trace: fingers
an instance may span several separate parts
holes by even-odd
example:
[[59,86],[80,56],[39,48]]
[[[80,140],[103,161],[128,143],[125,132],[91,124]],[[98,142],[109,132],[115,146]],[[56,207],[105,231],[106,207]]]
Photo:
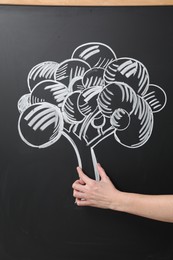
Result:
[[81,184],[79,180],[77,180],[77,181],[73,183],[72,187],[73,189],[81,192],[85,192],[85,189],[86,191],[85,185]]
[[86,175],[84,173],[80,167],[77,167],[77,171],[79,176],[82,182],[83,181],[85,183],[89,183],[93,180],[91,179]]
[[78,206],[89,206],[89,204],[87,200],[83,200],[76,198],[76,201],[75,201]]
[[78,180],[81,185],[84,185],[86,183],[81,179]]
[[73,196],[77,199],[84,200],[86,199],[86,197],[85,193],[77,191],[78,190],[74,190],[73,192]]
[[[77,171],[81,181],[81,184],[87,183],[91,183],[92,181],[92,179],[91,179],[85,174],[84,173],[80,167],[77,167]],[[107,179],[108,177],[106,173],[100,164],[98,162],[97,167],[98,171],[101,178],[102,179]]]
[[72,188],[74,184],[86,185],[85,184],[81,179],[79,179],[75,181],[72,186]]
[[79,176],[79,179],[74,182],[72,186],[73,190],[73,195],[75,198],[75,203],[79,206],[97,206],[97,204],[95,204],[95,194],[93,199],[93,191],[97,191],[100,184],[102,188],[102,183],[108,183],[109,178],[100,164],[97,164],[97,166],[98,172],[101,178],[100,182],[98,182],[90,178],[85,174],[84,173],[80,167],[77,167],[77,171]]
[[97,167],[98,171],[101,178],[103,180],[107,179],[108,177],[104,170],[98,162]]

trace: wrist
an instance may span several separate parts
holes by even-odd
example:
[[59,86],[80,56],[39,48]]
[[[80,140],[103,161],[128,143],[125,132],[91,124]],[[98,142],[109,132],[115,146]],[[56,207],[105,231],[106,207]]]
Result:
[[112,197],[110,205],[110,209],[113,210],[120,211],[124,211],[125,209],[125,205],[127,200],[126,196],[127,198],[127,193],[119,191],[116,191],[114,195]]

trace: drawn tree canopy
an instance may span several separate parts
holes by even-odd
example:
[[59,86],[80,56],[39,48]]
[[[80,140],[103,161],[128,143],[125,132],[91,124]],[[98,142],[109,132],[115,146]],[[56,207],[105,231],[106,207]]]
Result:
[[[62,135],[66,137],[73,147],[75,151],[80,168],[82,163],[79,151],[75,141],[76,137],[90,147],[93,164],[95,171],[95,179],[100,180],[96,168],[96,159],[94,147],[104,139],[113,134],[117,142],[126,147],[131,148],[137,148],[145,144],[150,137],[153,130],[154,120],[154,114],[162,110],[166,104],[167,100],[166,94],[162,88],[150,82],[149,74],[145,66],[139,61],[135,59],[126,57],[118,58],[112,49],[105,44],[96,42],[89,42],[77,47],[72,54],[71,58],[60,63],[53,61],[46,61],[38,64],[31,69],[27,77],[28,93],[21,97],[18,102],[18,109],[20,113],[18,124],[18,129],[21,139],[28,145],[37,148],[45,148],[55,143]],[[92,128],[92,135],[89,133]]]

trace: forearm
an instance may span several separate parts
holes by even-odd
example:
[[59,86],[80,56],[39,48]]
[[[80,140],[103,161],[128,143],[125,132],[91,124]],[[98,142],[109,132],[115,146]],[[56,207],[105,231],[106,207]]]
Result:
[[117,204],[117,199],[112,200],[111,209],[120,211],[140,216],[144,217],[161,221],[169,222],[173,222],[173,195],[145,195],[130,193],[120,192],[118,200],[120,201]]

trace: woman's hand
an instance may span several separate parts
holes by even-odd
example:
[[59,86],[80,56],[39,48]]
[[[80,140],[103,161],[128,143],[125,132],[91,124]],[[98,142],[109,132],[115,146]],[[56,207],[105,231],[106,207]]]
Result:
[[100,177],[100,181],[96,181],[90,178],[86,175],[83,172],[78,166],[77,171],[79,175],[79,179],[74,182],[72,186],[74,190],[73,195],[76,199],[77,206],[90,206],[95,207],[115,210],[132,214],[156,220],[173,223],[173,195],[147,195],[132,193],[118,191],[109,178],[106,174],[103,168],[98,164],[98,170]]
[[73,183],[72,187],[73,189],[73,195],[76,199],[76,202],[78,206],[89,206],[101,208],[111,209],[115,208],[115,204],[118,208],[119,195],[120,197],[121,192],[117,190],[103,169],[100,164],[97,165],[99,176],[100,174],[100,181],[96,181],[90,178],[86,175],[84,173],[81,168],[77,167],[77,171],[79,176],[79,179]]

